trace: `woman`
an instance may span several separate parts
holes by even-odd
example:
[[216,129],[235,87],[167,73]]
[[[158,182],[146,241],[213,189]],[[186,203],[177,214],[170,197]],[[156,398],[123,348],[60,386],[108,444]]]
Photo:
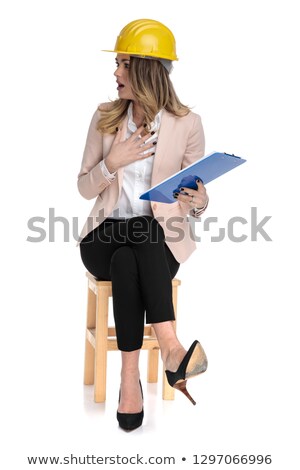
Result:
[[166,26],[154,20],[137,20],[128,24],[121,32],[117,39],[114,51],[116,55],[116,69],[115,74],[119,98],[113,102],[100,105],[92,118],[78,180],[78,188],[83,197],[90,199],[97,197],[95,204],[81,234],[81,257],[86,268],[98,279],[112,281],[114,314],[118,344],[122,357],[121,383],[117,418],[122,429],[131,430],[141,425],[143,420],[143,397],[138,368],[139,355],[143,339],[144,315],[146,310],[146,323],[152,323],[159,343],[168,381],[170,385],[182,391],[194,403],[186,389],[186,379],[206,371],[207,359],[199,342],[195,341],[187,352],[177,338],[173,327],[174,317],[171,282],[178,270],[180,263],[185,261],[196,247],[191,235],[187,214],[198,218],[206,208],[208,201],[205,188],[199,180],[197,190],[182,188],[173,204],[155,203],[138,199],[141,193],[203,156],[204,152],[204,136],[200,117],[179,101],[169,77],[173,60],[177,60],[174,36]]

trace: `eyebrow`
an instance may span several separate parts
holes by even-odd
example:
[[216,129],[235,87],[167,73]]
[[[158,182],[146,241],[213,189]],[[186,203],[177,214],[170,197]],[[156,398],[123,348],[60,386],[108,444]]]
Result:
[[117,62],[130,62],[130,59],[121,59],[121,61],[119,61],[116,57],[115,60]]

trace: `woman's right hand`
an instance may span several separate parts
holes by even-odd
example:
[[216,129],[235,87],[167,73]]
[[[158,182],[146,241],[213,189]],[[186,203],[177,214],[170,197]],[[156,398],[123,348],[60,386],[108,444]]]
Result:
[[120,167],[123,167],[135,161],[147,158],[155,154],[153,151],[149,151],[157,142],[144,143],[154,134],[148,133],[141,137],[142,132],[144,131],[144,127],[140,126],[126,141],[120,141],[121,137],[121,132],[122,131],[118,130],[115,138],[109,153],[105,160],[105,164],[109,172],[112,173],[116,172]]

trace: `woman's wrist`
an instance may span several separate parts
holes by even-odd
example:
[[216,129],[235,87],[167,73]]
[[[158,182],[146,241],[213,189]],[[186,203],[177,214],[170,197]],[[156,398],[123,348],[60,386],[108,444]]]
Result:
[[197,207],[193,208],[197,211],[200,210],[203,210],[207,207],[208,203],[208,198],[207,200],[203,206],[201,207]]
[[116,165],[112,163],[109,157],[110,156],[107,156],[104,161],[105,161],[105,165],[107,169],[109,172],[110,173],[115,173],[118,169]]
[[116,172],[113,173],[109,172],[109,170],[107,168],[104,160],[101,160],[99,164],[103,175],[110,183],[114,180],[116,176]]

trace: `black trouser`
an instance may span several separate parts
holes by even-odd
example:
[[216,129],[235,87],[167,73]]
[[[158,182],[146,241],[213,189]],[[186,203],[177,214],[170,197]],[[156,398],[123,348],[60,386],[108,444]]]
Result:
[[115,322],[118,346],[121,351],[132,351],[141,348],[143,339],[144,315],[146,310],[146,323],[153,323],[175,320],[172,299],[172,279],[176,274],[179,268],[179,264],[165,243],[164,231],[154,217],[140,216],[129,219],[107,219],[99,226],[87,235],[80,244],[81,256],[86,269],[99,280],[112,280],[114,318]]

